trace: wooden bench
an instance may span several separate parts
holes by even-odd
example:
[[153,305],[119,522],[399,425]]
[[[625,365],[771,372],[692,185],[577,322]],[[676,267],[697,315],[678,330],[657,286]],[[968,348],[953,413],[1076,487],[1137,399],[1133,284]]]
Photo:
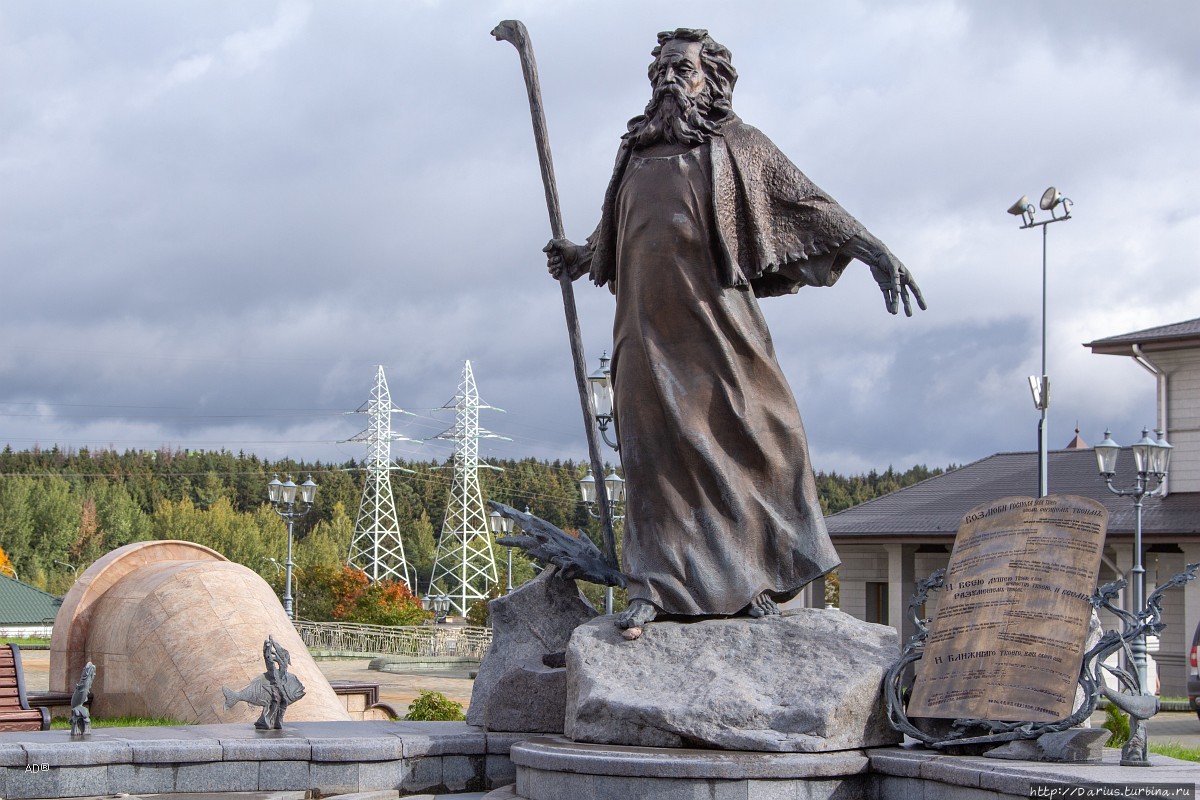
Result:
[[50,726],[50,716],[47,708],[30,708],[26,695],[19,645],[10,643],[0,647],[0,731],[48,730]]

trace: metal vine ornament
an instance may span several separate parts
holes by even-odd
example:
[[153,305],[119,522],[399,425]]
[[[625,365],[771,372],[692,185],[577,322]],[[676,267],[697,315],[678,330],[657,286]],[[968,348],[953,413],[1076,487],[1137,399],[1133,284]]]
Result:
[[[1084,702],[1069,717],[1049,723],[974,719],[954,719],[949,732],[941,736],[924,731],[914,725],[906,715],[908,687],[904,684],[907,668],[922,659],[932,618],[922,618],[919,613],[932,591],[942,590],[946,571],[942,568],[918,583],[916,592],[908,604],[908,614],[917,632],[907,643],[900,658],[892,665],[885,676],[884,699],[890,724],[897,730],[935,749],[1030,739],[1076,727],[1091,716],[1102,696],[1130,716],[1131,737],[1122,750],[1121,765],[1126,766],[1148,766],[1145,720],[1159,711],[1158,697],[1145,693],[1137,672],[1107,665],[1103,661],[1118,650],[1125,652],[1127,663],[1133,663],[1131,643],[1142,636],[1158,634],[1166,626],[1162,621],[1162,600],[1165,592],[1195,579],[1200,565],[1197,561],[1158,587],[1149,597],[1144,609],[1135,614],[1113,604],[1126,583],[1123,578],[1101,586],[1089,600],[1094,610],[1106,609],[1122,622],[1122,631],[1109,630],[1083,655],[1078,682],[1083,691]],[[1109,688],[1104,677],[1105,671],[1116,679],[1119,689]]]

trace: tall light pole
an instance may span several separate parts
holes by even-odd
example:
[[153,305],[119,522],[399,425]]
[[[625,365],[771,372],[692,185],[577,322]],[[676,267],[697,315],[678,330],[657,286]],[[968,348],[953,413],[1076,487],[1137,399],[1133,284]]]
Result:
[[[611,377],[610,361],[605,351],[600,358],[597,370],[587,377],[591,405],[599,432],[605,443],[619,454],[619,442],[610,440],[607,433],[609,425],[615,423],[614,396]],[[625,489],[623,480],[613,470],[604,478],[605,494],[605,507],[599,514],[592,511],[597,501],[596,480],[591,470],[579,483],[581,495],[590,516],[611,525],[624,519],[624,515],[616,515],[617,508],[624,500]],[[613,614],[613,586],[607,586],[605,597],[605,614]],[[614,569],[620,568],[618,564],[611,564]]]
[[1042,298],[1041,321],[1041,376],[1030,376],[1029,381],[1035,405],[1040,412],[1038,428],[1038,497],[1045,497],[1048,493],[1048,444],[1047,413],[1049,401],[1049,382],[1047,366],[1047,229],[1049,224],[1071,218],[1072,201],[1064,196],[1052,185],[1043,194],[1039,203],[1041,209],[1051,213],[1051,219],[1034,222],[1035,208],[1025,194],[1007,210],[1009,214],[1021,217],[1024,223],[1020,229],[1042,227]]
[[[1134,487],[1120,490],[1112,485],[1121,446],[1111,439],[1110,431],[1106,430],[1104,440],[1094,447],[1099,471],[1111,492],[1120,496],[1133,496],[1135,505],[1135,521],[1132,576],[1132,614],[1137,615],[1144,611],[1145,595],[1145,572],[1142,561],[1142,508],[1144,496],[1158,489],[1168,472],[1172,447],[1166,440],[1163,431],[1157,431],[1158,438],[1156,442],[1149,438],[1147,429],[1143,429],[1142,439],[1130,447],[1134,456],[1137,477]],[[1147,693],[1146,654],[1145,638],[1143,634],[1133,641],[1131,649],[1142,693]]]
[[[285,482],[279,482],[277,473],[268,485],[268,498],[273,510],[286,521],[288,538],[287,558],[285,564],[285,591],[283,602],[285,612],[290,619],[294,619],[294,606],[292,593],[293,553],[293,525],[295,519],[305,516],[312,509],[317,488],[310,475],[304,483],[298,486],[290,478]],[[298,493],[299,495],[300,510],[296,510]]]

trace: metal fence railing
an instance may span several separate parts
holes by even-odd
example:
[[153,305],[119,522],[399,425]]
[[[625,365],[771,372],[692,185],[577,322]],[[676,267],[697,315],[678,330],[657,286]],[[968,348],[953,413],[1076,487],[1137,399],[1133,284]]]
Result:
[[491,642],[492,632],[490,628],[467,626],[437,625],[409,626],[383,626],[349,623],[294,620],[294,626],[307,647],[312,650],[361,653],[365,655],[399,655],[417,657],[455,657],[482,660]]

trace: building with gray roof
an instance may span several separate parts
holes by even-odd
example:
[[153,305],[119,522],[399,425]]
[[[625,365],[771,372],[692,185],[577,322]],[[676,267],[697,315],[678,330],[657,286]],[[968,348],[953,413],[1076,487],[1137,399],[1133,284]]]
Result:
[[[859,618],[896,626],[905,638],[913,632],[905,613],[915,582],[947,564],[960,519],[975,506],[1009,496],[1037,496],[1037,452],[998,453],[933,478],[827,517],[829,533],[844,562],[839,571],[842,610]],[[1092,341],[1084,345],[1096,354],[1130,356],[1154,378],[1157,388],[1157,424],[1174,446],[1168,479],[1161,494],[1146,497],[1143,510],[1143,560],[1148,590],[1183,570],[1186,564],[1200,562],[1200,318]],[[1079,495],[1103,502],[1110,514],[1100,583],[1128,574],[1132,565],[1135,517],[1133,500],[1110,493],[1099,474],[1094,452],[1085,446],[1077,433],[1069,448],[1048,453],[1049,493]],[[1167,625],[1155,656],[1164,695],[1186,694],[1187,652],[1200,617],[1200,580],[1168,593],[1163,616]],[[1114,482],[1119,488],[1134,484],[1133,456],[1123,452]]]

